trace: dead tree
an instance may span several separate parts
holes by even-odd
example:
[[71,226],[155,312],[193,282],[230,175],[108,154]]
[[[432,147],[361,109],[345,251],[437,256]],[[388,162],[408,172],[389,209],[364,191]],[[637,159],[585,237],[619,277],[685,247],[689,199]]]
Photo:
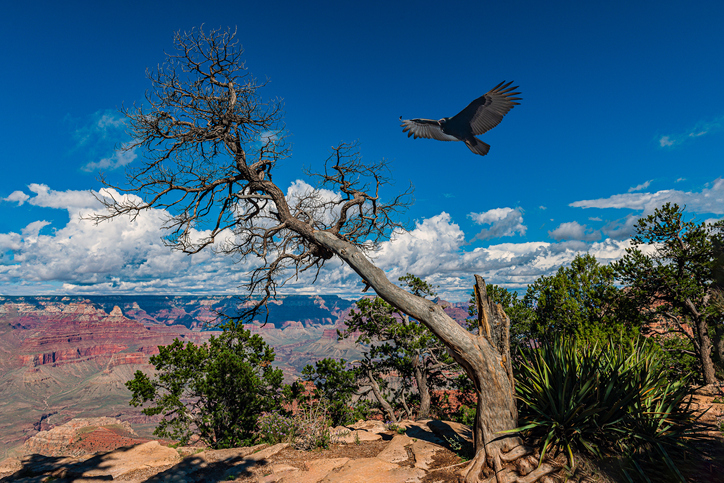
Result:
[[99,197],[109,211],[93,218],[98,222],[121,216],[136,217],[143,209],[164,209],[168,214],[166,243],[189,254],[209,248],[258,263],[248,279],[247,294],[262,307],[284,282],[306,271],[317,275],[327,261],[336,256],[353,269],[384,300],[425,325],[444,342],[453,358],[462,366],[475,385],[478,397],[477,413],[474,431],[476,454],[465,476],[465,481],[534,481],[551,470],[546,464],[524,476],[505,468],[506,464],[529,453],[517,435],[502,432],[516,427],[517,417],[509,355],[507,348],[509,320],[499,306],[489,304],[482,279],[477,280],[482,328],[477,335],[464,330],[435,303],[409,293],[388,280],[383,272],[365,255],[401,225],[395,216],[408,205],[410,189],[387,202],[381,200],[380,190],[390,182],[385,162],[363,162],[352,143],[336,146],[319,174],[307,173],[319,181],[316,189],[289,197],[271,180],[276,163],[289,156],[281,123],[281,104],[277,101],[265,102],[257,91],[264,85],[249,75],[241,59],[242,51],[232,31],[198,31],[175,34],[175,49],[157,69],[146,72],[152,84],[144,105],[123,109],[133,141],[122,149],[137,149],[144,158],[140,166],[127,170],[127,183],[124,187],[110,185]]

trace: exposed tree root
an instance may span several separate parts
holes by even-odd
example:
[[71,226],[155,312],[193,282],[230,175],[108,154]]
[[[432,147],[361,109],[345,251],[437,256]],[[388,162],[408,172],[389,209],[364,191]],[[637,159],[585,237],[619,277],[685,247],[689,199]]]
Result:
[[[549,480],[549,475],[557,470],[555,466],[545,463],[538,466],[538,458],[534,455],[534,449],[520,445],[507,452],[499,452],[495,455],[493,451],[478,451],[476,455],[467,468],[462,470],[464,483],[530,483],[541,482]],[[503,463],[507,464],[503,468]]]

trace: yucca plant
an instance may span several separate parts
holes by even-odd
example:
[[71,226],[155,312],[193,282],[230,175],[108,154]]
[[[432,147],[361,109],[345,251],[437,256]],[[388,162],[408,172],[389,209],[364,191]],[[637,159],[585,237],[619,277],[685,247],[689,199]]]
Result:
[[541,461],[549,450],[565,451],[571,465],[575,466],[574,451],[582,451],[597,457],[612,454],[632,455],[634,466],[639,467],[634,458],[645,452],[659,455],[679,478],[683,479],[666,449],[681,446],[684,438],[695,434],[695,418],[684,400],[686,396],[686,381],[668,382],[662,369],[657,352],[643,339],[629,346],[610,343],[601,347],[582,340],[560,338],[543,344],[538,348],[523,348],[516,369],[516,389],[518,398],[521,402],[519,431],[524,431],[542,442]]

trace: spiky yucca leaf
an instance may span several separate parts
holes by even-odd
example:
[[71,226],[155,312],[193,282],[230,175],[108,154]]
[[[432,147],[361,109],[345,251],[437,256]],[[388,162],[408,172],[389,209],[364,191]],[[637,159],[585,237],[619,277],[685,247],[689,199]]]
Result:
[[[535,348],[521,349],[522,357],[516,368],[516,393],[522,404],[520,408],[520,427],[512,431],[524,431],[543,442],[541,461],[552,448],[568,453],[571,466],[575,465],[573,450],[583,451],[600,458],[604,454],[623,454],[635,457],[645,450],[657,453],[680,479],[681,475],[665,448],[683,446],[683,440],[696,434],[696,419],[684,400],[686,396],[686,381],[668,382],[656,352],[645,340],[639,340],[631,346],[609,343],[603,347],[572,339],[558,339]],[[634,460],[634,467],[640,468]]]

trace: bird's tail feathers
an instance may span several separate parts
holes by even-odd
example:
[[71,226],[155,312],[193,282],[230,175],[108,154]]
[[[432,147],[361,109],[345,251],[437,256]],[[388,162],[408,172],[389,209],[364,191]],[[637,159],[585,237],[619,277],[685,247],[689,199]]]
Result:
[[467,147],[474,153],[483,156],[487,154],[491,146],[475,137],[470,138],[464,140]]

